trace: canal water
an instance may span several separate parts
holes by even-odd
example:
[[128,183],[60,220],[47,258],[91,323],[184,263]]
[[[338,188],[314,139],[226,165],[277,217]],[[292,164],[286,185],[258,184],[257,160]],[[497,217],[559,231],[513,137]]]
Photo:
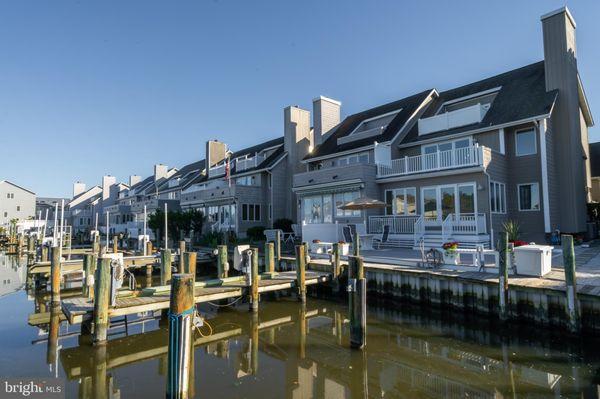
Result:
[[[400,304],[369,306],[366,349],[359,351],[349,349],[349,328],[344,301],[310,297],[305,308],[289,296],[263,298],[257,318],[248,312],[247,304],[239,302],[231,306],[205,304],[200,309],[208,322],[196,332],[190,390],[199,398],[552,398],[598,398],[600,382],[600,340],[594,337],[566,338],[557,331],[516,325],[503,329],[492,321],[462,314]],[[95,348],[79,335],[79,326],[71,326],[48,313],[48,295],[44,290],[35,292],[26,288],[26,267],[13,258],[0,255],[1,287],[0,302],[0,377],[64,379],[67,398],[161,398],[165,396],[167,363],[167,329],[159,319],[147,314],[129,318],[127,324],[115,319],[106,347]],[[49,331],[58,332],[58,339],[49,339]]]

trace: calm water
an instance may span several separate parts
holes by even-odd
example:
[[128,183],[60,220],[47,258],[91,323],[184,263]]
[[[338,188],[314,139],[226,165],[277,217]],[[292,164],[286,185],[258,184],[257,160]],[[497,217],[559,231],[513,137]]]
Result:
[[[205,305],[201,309],[212,329],[212,336],[207,325],[196,333],[193,375],[193,389],[197,397],[210,398],[396,398],[479,398],[598,397],[600,380],[600,341],[591,337],[583,339],[566,339],[551,330],[532,329],[525,326],[511,327],[507,333],[487,321],[466,319],[459,314],[432,312],[425,309],[404,306],[369,308],[367,347],[363,352],[349,349],[345,307],[343,302],[309,298],[306,309],[289,297],[264,299],[257,319],[253,318],[243,303],[233,309]],[[67,398],[116,397],[164,397],[166,376],[167,332],[158,320],[136,321],[131,317],[127,329],[123,326],[112,329],[109,343],[105,348],[95,349],[79,337],[79,327],[60,323],[58,342],[49,342],[50,318],[38,314],[47,310],[47,295],[25,291],[25,269],[13,259],[0,256],[2,288],[0,294],[0,375],[19,377],[57,377],[66,379]],[[44,324],[35,327],[28,325],[28,318],[36,313]]]

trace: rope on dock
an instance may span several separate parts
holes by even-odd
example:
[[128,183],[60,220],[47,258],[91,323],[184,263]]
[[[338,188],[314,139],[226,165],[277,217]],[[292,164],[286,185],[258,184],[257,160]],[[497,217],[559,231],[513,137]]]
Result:
[[216,307],[226,307],[231,306],[237,302],[243,297],[241,295],[234,300],[226,304],[219,304],[212,302],[208,301],[207,303]]

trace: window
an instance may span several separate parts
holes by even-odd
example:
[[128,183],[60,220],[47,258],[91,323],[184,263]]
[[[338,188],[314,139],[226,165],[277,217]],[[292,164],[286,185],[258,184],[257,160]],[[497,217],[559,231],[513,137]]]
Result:
[[338,208],[341,206],[353,200],[357,199],[360,195],[358,191],[353,191],[349,192],[337,193],[334,196],[336,213],[336,217],[361,217],[361,210],[345,210]]
[[272,206],[273,205],[269,204],[269,220],[272,220],[273,219]]
[[20,211],[21,209],[20,205],[19,207],[18,205],[16,208],[17,211]]
[[386,210],[386,215],[412,215],[416,214],[416,188],[400,188],[402,189],[386,190],[385,194]]
[[251,175],[253,176],[248,176],[240,177],[236,179],[236,183],[237,185],[250,186],[257,186],[261,184],[258,184],[258,180],[256,175]]
[[506,213],[506,204],[505,185],[506,184],[492,181],[490,183],[490,204],[492,213]]
[[10,199],[10,193],[7,193],[7,199]]
[[520,211],[536,211],[540,209],[539,187],[538,183],[531,183],[527,184],[518,184],[518,203]]
[[261,212],[260,205],[258,204],[242,204],[242,220],[245,221],[260,221],[261,219]]
[[517,131],[515,139],[516,153],[517,156],[522,156],[536,154],[537,150],[536,136],[534,128],[529,130],[521,131]]
[[480,103],[486,112],[491,106],[497,94],[498,90],[494,88],[494,92],[489,94],[484,95],[480,95],[473,98],[463,98],[461,99],[448,101],[443,104],[437,114],[441,114],[455,111],[469,107]]
[[7,217],[8,215],[8,213],[6,212],[4,212],[4,217]]

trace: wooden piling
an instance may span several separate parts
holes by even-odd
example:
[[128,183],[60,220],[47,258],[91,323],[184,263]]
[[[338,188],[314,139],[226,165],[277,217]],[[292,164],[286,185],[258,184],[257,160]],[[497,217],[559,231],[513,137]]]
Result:
[[183,257],[183,266],[181,272],[192,275],[195,282],[196,276],[196,264],[197,256],[196,252],[184,252]]
[[146,266],[146,287],[151,287],[152,285],[152,281],[153,265],[151,264],[147,265]]
[[61,309],[60,304],[52,304],[50,311],[50,318],[48,335],[47,350],[47,364],[51,365],[56,366],[59,333],[60,327],[60,321]]
[[60,295],[61,273],[61,264],[60,247],[52,247],[51,274],[51,289],[52,303],[56,304],[60,303]]
[[182,256],[186,251],[186,244],[185,240],[180,240],[179,243],[179,255]]
[[227,278],[228,276],[229,265],[228,262],[228,250],[226,245],[220,245],[217,247],[218,253],[218,257],[217,259],[218,263],[217,265],[218,269],[218,273],[217,277],[220,279]]
[[277,263],[278,264],[281,258],[281,232],[280,230],[276,230],[275,235],[275,243],[274,241],[275,247],[275,254],[276,258],[275,259]]
[[252,314],[251,324],[250,347],[250,359],[251,375],[258,375],[259,339],[259,322],[258,313],[256,312]]
[[363,347],[365,343],[366,333],[366,281],[364,273],[364,265],[362,257],[352,256],[348,258],[349,263],[348,272],[349,311],[350,327],[350,347],[359,349]]
[[94,308],[93,312],[94,328],[93,341],[94,345],[101,345],[105,344],[107,337],[108,323],[109,325],[108,314],[108,310],[110,298],[111,274],[111,259],[107,258],[100,258],[98,260],[95,278],[94,297]]
[[172,267],[172,262],[171,251],[168,249],[163,249],[161,252],[161,285],[170,285],[171,281]]
[[507,260],[509,255],[508,248],[508,236],[507,232],[500,232],[500,241],[498,250],[499,252],[499,282],[498,286],[499,310],[499,316],[501,321],[507,321],[509,316],[508,311],[508,273]]
[[94,297],[94,277],[96,258],[95,254],[85,254],[83,261],[83,270],[84,274],[83,276],[82,293],[84,297],[90,299]]
[[251,265],[251,271],[250,277],[251,275],[250,285],[251,283],[250,292],[250,310],[255,313],[258,312],[259,302],[259,294],[258,290],[259,286],[259,259],[258,248],[252,248]]
[[184,399],[189,397],[189,385],[191,353],[193,335],[194,299],[194,277],[190,274],[173,274],[171,282],[170,307],[169,310],[169,336],[168,357],[167,398],[179,398]]
[[113,235],[112,244],[113,242],[113,253],[118,253],[118,241],[115,235]]
[[49,247],[43,244],[41,246],[41,262],[47,262],[49,259],[49,254],[48,256],[49,251]]
[[96,235],[95,234],[94,239],[92,246],[92,250],[94,254],[98,257],[100,256],[100,245],[98,235]]
[[563,256],[564,271],[565,273],[567,314],[568,326],[569,331],[575,333],[580,330],[580,317],[577,296],[576,269],[576,265],[573,241],[573,236],[569,235],[562,235],[561,237]]
[[302,302],[302,303],[306,303],[306,280],[305,276],[306,262],[306,248],[305,244],[295,246],[296,258],[296,270],[297,278],[298,300]]
[[153,255],[153,246],[151,241],[148,241],[146,244],[146,254],[149,256]]
[[27,243],[27,248],[28,252],[33,253],[35,249],[35,240],[33,236],[29,235],[28,234]]
[[275,252],[274,243],[269,242],[265,242],[265,272],[271,274],[272,276],[275,272]]
[[335,282],[337,282],[341,273],[341,260],[340,247],[339,243],[334,243],[332,249],[331,259],[332,267],[332,272],[333,276],[332,277]]
[[354,256],[360,256],[360,236],[358,232],[356,230],[353,235],[353,252]]

